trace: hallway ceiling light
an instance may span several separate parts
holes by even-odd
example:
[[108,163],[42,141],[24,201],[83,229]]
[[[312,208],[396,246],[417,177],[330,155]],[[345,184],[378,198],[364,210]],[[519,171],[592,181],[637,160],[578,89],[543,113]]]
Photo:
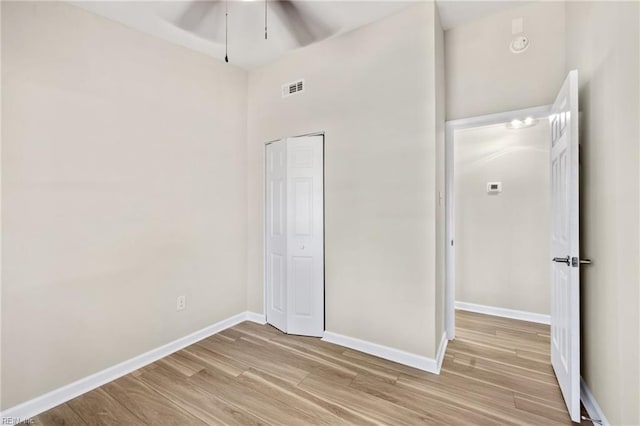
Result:
[[535,126],[538,122],[538,120],[533,118],[534,117],[527,117],[523,120],[517,119],[515,119],[505,125],[509,129],[519,129],[531,127]]

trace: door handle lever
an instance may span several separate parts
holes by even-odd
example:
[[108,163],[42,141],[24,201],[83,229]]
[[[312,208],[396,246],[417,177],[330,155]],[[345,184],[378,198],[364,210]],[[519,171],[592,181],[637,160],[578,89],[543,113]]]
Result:
[[560,263],[564,263],[568,266],[572,265],[571,264],[571,258],[568,256],[562,258],[560,257],[555,257],[551,260],[554,262]]
[[572,257],[571,265],[574,267],[577,267],[584,264],[592,264],[592,263],[591,259],[580,259],[576,257]]

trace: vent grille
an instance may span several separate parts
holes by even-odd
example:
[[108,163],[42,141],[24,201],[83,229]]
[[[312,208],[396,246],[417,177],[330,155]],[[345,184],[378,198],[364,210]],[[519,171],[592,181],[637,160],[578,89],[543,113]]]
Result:
[[282,96],[284,97],[288,97],[299,93],[304,91],[304,85],[305,87],[304,80],[302,79],[289,83],[285,84],[282,87]]

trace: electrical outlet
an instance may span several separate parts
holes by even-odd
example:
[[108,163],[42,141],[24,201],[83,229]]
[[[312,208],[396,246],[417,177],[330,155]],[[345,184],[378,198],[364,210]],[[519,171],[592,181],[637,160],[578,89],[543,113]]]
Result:
[[178,296],[177,299],[177,306],[176,308],[178,311],[183,310],[186,308],[186,296],[182,295],[184,296]]

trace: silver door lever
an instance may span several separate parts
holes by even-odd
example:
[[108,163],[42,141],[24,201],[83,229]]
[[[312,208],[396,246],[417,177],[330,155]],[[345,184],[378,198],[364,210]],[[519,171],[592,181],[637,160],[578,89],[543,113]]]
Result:
[[572,265],[571,264],[571,260],[569,256],[567,256],[563,258],[557,257],[555,257],[551,260],[554,262],[560,263],[564,263],[568,266]]
[[571,261],[571,265],[574,267],[577,267],[583,264],[592,264],[592,263],[591,259],[579,259],[576,257],[572,257]]

